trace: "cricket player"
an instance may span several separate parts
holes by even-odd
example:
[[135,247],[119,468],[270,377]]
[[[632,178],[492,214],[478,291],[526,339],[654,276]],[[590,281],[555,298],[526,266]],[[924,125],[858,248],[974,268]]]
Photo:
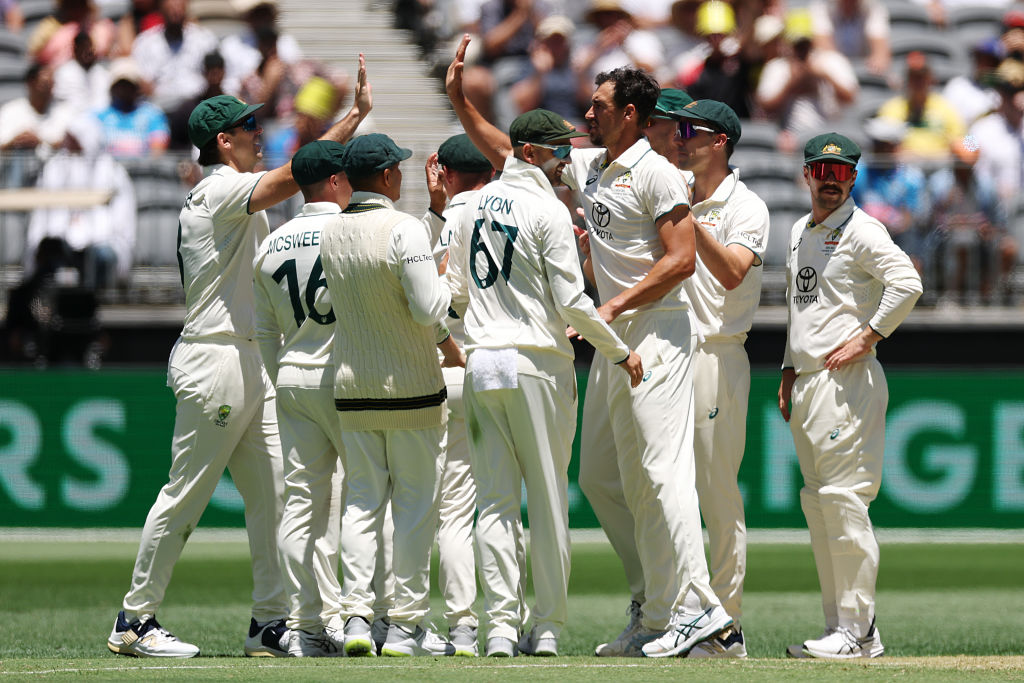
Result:
[[922,292],[922,282],[909,257],[894,244],[884,225],[858,208],[850,196],[861,151],[853,141],[836,133],[825,133],[809,140],[804,149],[804,177],[810,188],[812,211],[793,226],[787,260],[788,335],[778,397],[780,412],[790,426],[804,482],[799,498],[808,524],[822,595],[826,629],[822,636],[788,648],[789,656],[840,659],[882,656],[884,649],[875,621],[875,589],[880,554],[867,509],[881,486],[888,393],[885,377],[876,356],[875,344],[893,333],[910,312]]
[[[287,199],[298,190],[289,164],[269,172],[252,173],[261,156],[260,127],[255,114],[263,105],[248,105],[231,96],[218,96],[202,101],[191,113],[187,128],[202,165],[215,168],[187,194],[179,219],[178,262],[186,300],[185,324],[169,358],[168,381],[177,401],[169,482],[161,489],[145,523],[130,587],[106,644],[110,650],[119,654],[144,657],[191,657],[199,654],[199,647],[182,641],[160,626],[155,617],[184,544],[198,522],[226,466],[243,498],[253,566],[253,610],[244,652],[251,656],[287,656],[285,617],[288,611],[276,543],[282,505],[283,479],[274,394],[254,337],[252,265],[257,245],[270,233],[265,209]],[[355,102],[350,112],[324,135],[325,139],[346,140],[371,108],[371,95],[361,54]]]
[[375,558],[380,551],[385,508],[390,502],[394,521],[394,602],[389,614],[390,626],[381,654],[391,656],[454,654],[450,645],[422,626],[429,609],[430,553],[436,529],[446,391],[435,344],[462,357],[446,329],[437,323],[446,317],[451,297],[438,276],[426,233],[420,221],[393,208],[401,193],[402,174],[399,164],[413,154],[382,134],[369,134],[350,141],[345,152],[345,171],[353,190],[351,204],[324,226],[321,235],[321,261],[335,311],[344,312],[336,321],[333,355],[336,370],[334,394],[346,457],[347,495],[342,531],[344,650],[348,656],[367,656],[373,652],[371,629],[375,596],[373,586]]
[[[439,558],[439,588],[444,599],[445,615],[449,627],[448,638],[458,656],[478,656],[478,619],[472,607],[476,597],[476,561],[474,531],[474,519],[476,512],[476,492],[468,449],[463,392],[465,369],[460,366],[442,369],[447,391],[447,423],[443,445],[445,460],[442,476],[437,537]],[[440,229],[433,239],[433,253],[436,264],[443,261],[451,243],[453,232],[474,209],[477,194],[490,180],[495,170],[464,133],[447,138],[438,148],[436,159],[441,182],[448,199]],[[446,324],[456,344],[465,347],[463,321],[450,309]]]
[[[598,311],[628,345],[648,360],[644,382],[633,390],[602,355],[595,356],[585,404],[580,483],[625,568],[635,602],[642,605],[642,623],[627,629],[613,642],[598,647],[599,654],[664,657],[687,654],[693,646],[721,632],[733,624],[709,585],[694,475],[692,357],[696,342],[680,283],[694,272],[696,255],[687,188],[678,171],[667,160],[653,152],[642,134],[660,91],[652,77],[636,69],[622,68],[599,74],[587,119],[591,141],[600,148],[573,150],[560,179],[573,190],[583,207],[590,235],[591,257],[584,262],[584,272],[593,276],[603,303]],[[511,154],[509,138],[486,121],[461,92],[461,73],[469,37],[465,35],[447,74],[446,91],[466,131],[493,163]],[[588,416],[588,405],[604,400],[595,419]]]
[[676,142],[678,167],[690,172],[691,199],[698,259],[695,274],[683,283],[702,341],[694,356],[694,400],[696,481],[701,512],[709,538],[711,585],[734,623],[733,627],[693,648],[687,657],[746,657],[746,647],[741,625],[741,604],[746,565],[746,530],[743,501],[736,478],[744,455],[750,376],[749,361],[744,346],[760,298],[764,249],[767,242],[770,220],[766,203],[740,181],[739,172],[729,166],[729,159],[742,131],[738,117],[727,104],[713,100],[697,100],[672,113],[678,120]]
[[323,223],[341,212],[352,192],[342,169],[344,145],[331,140],[318,140],[299,148],[292,160],[292,172],[306,202],[297,216],[263,240],[255,260],[256,337],[268,374],[276,389],[278,418],[284,462],[284,507],[279,537],[286,587],[291,607],[287,623],[291,631],[289,654],[296,657],[338,655],[341,644],[331,631],[325,631],[321,613],[340,602],[341,587],[337,577],[343,472],[341,431],[333,405],[334,367],[331,359],[336,315],[324,280],[320,256],[320,237]]
[[[641,383],[642,362],[599,316],[584,288],[568,209],[557,198],[551,185],[558,182],[571,150],[571,138],[581,135],[559,115],[541,108],[518,116],[510,126],[513,155],[507,159],[500,179],[479,192],[470,215],[472,229],[453,232],[448,273],[455,311],[465,315],[467,361],[465,397],[471,456],[478,494],[477,536],[486,609],[490,623],[486,651],[487,656],[513,656],[516,646],[522,654],[556,656],[558,638],[568,616],[567,596],[570,556],[568,529],[568,470],[576,424],[576,388],[573,349],[565,333],[566,323],[585,335],[602,355],[625,370],[633,387]],[[526,487],[536,599],[533,628],[519,639],[526,626],[520,620],[518,589],[522,572],[516,553],[516,532],[523,481]]]

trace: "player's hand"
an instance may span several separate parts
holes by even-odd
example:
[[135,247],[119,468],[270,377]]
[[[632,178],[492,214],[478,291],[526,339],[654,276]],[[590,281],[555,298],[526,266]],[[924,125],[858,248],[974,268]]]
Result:
[[867,328],[845,343],[833,350],[825,357],[824,364],[825,369],[832,371],[840,369],[869,353],[873,347],[882,337],[869,327]]
[[439,275],[445,275],[447,271],[448,263],[449,263],[450,251],[446,250],[443,255],[439,262],[437,267]]
[[445,89],[450,101],[453,103],[462,102],[465,98],[463,91],[463,84],[462,79],[465,62],[465,57],[466,51],[471,39],[467,32],[463,36],[457,48],[455,56],[448,69],[445,81]]
[[425,167],[425,173],[427,189],[430,200],[430,209],[437,214],[441,214],[444,210],[447,197],[441,177],[438,161],[438,154],[435,152],[428,157]]
[[365,63],[365,57],[363,53],[359,53],[358,59],[359,63],[354,102],[361,118],[365,118],[369,113],[372,108],[372,87],[368,81]]
[[790,406],[791,407],[792,388],[797,374],[793,368],[787,368],[782,371],[782,376],[778,393],[779,408],[783,418],[788,423],[791,416]]
[[589,258],[591,254],[590,243],[590,237],[588,232],[574,225],[573,230],[577,237],[577,241],[581,252],[585,258]]
[[642,362],[640,356],[634,351],[630,350],[629,355],[626,360],[617,364],[629,375],[631,387],[635,388],[641,383],[644,372]]
[[568,339],[578,339],[582,340],[585,338],[572,326],[566,326],[566,335]]
[[443,355],[443,359],[441,364],[442,368],[461,367],[466,367],[466,357],[462,349],[458,345],[450,334],[447,339],[439,345]]

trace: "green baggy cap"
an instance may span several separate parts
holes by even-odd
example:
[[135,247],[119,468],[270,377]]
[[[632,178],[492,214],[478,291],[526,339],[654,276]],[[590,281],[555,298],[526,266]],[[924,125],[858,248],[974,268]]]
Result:
[[809,140],[806,144],[804,150],[804,164],[821,161],[833,161],[852,165],[856,165],[861,155],[861,150],[857,144],[848,138],[834,132],[819,135]]
[[438,150],[438,160],[440,164],[455,171],[472,172],[481,172],[493,169],[491,164],[488,160],[471,141],[468,135],[460,134],[449,138],[442,143]]
[[546,109],[534,109],[520,115],[514,119],[509,129],[509,136],[514,146],[530,143],[548,144],[572,138],[586,136],[588,133],[578,132],[575,127],[560,115]]
[[652,118],[667,119],[673,119],[672,112],[678,110],[682,109],[695,100],[683,90],[674,88],[662,88],[658,97]]
[[384,134],[372,133],[357,137],[345,145],[346,150],[344,156],[344,171],[350,176],[355,177],[368,176],[393,166],[411,157],[413,152],[409,149],[399,147],[391,138]]
[[715,100],[705,99],[692,102],[681,109],[671,112],[676,118],[707,123],[713,128],[726,134],[728,140],[734,144],[738,142],[742,133],[740,121],[734,110],[729,105]]
[[345,152],[345,145],[331,140],[316,140],[301,147],[294,155],[291,168],[294,180],[301,186],[312,185],[344,170]]
[[219,95],[202,101],[192,111],[188,120],[188,134],[191,141],[196,147],[201,149],[217,136],[217,134],[230,128],[264,106],[263,104],[247,104],[232,96],[226,95]]

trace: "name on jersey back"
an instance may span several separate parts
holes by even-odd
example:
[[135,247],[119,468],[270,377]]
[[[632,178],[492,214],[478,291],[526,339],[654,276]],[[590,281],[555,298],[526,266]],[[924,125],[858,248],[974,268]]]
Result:
[[274,238],[269,241],[268,246],[267,253],[271,254],[286,251],[295,248],[318,246],[320,245],[320,230],[313,230],[300,233],[285,234]]

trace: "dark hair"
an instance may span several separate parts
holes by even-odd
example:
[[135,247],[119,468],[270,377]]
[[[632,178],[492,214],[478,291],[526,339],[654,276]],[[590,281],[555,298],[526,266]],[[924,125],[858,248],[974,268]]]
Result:
[[217,141],[217,136],[216,136],[200,149],[197,162],[201,166],[205,167],[221,163]]
[[33,62],[27,67],[24,77],[24,81],[27,83],[31,82],[37,79],[42,71],[45,65],[38,62]]
[[329,176],[313,183],[299,186],[304,200],[307,203],[312,201],[314,197],[318,196],[322,191],[329,179]]
[[642,70],[635,67],[620,67],[600,73],[595,77],[595,85],[599,86],[608,81],[612,81],[614,86],[613,95],[613,100],[616,107],[623,108],[628,104],[633,104],[639,116],[642,125],[648,120],[655,108],[660,92],[660,87],[655,79],[649,74]]
[[87,45],[92,45],[92,40],[91,35],[85,30],[80,30],[75,36],[73,40],[73,47],[78,48]]
[[213,50],[204,56],[203,61],[203,70],[208,71],[217,68],[225,68],[225,62],[223,57],[217,50]]
[[366,172],[355,175],[347,173],[348,179],[353,191],[372,191],[374,187],[375,179],[387,169]]

